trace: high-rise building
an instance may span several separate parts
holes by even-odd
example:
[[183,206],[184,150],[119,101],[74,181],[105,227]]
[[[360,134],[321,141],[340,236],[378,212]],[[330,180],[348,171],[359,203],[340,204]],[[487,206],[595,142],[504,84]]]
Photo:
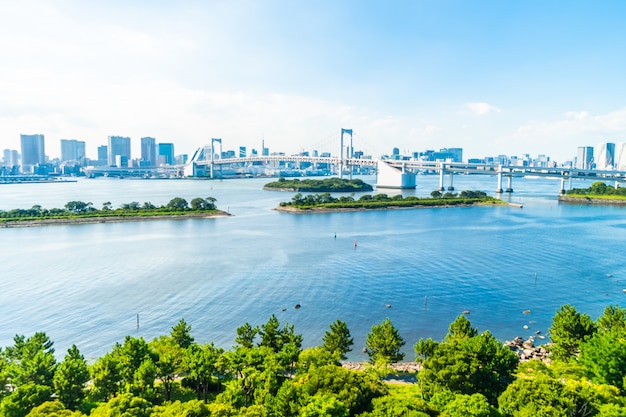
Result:
[[141,159],[146,166],[155,166],[157,162],[157,148],[155,138],[149,137],[141,137]]
[[3,165],[11,167],[20,165],[19,164],[19,154],[17,150],[5,149],[3,152]]
[[61,139],[61,161],[78,161],[85,157],[85,142],[72,139],[71,140],[65,139]]
[[597,145],[595,155],[596,155],[594,160],[595,164],[595,168],[598,170],[609,170],[613,169],[614,163],[615,147],[615,143],[610,143],[604,142]]
[[626,170],[626,142],[621,142],[616,145],[616,149],[614,159],[614,165],[616,170],[622,171]]
[[39,134],[27,135],[21,134],[21,141],[22,167],[22,172],[27,173],[32,173],[34,165],[45,163],[45,151],[44,134]]
[[175,156],[174,151],[174,143],[158,143],[158,156],[160,164],[173,165],[175,160],[174,157]]
[[117,166],[116,161],[116,156],[121,156],[125,158],[121,160],[131,161],[131,143],[129,137],[113,136],[108,136],[108,166]]
[[245,146],[240,146],[239,149],[239,157],[241,158],[245,158],[247,155],[247,150]]
[[592,164],[594,159],[594,151],[593,147],[583,146],[578,147],[578,151],[576,161],[576,169],[591,169]]

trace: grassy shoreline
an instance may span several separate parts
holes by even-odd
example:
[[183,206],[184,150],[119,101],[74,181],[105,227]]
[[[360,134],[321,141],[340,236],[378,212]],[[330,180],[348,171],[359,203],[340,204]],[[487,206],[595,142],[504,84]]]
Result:
[[132,215],[91,216],[71,217],[45,218],[5,219],[0,219],[0,228],[34,227],[52,225],[73,225],[86,224],[109,223],[131,222],[165,220],[205,219],[212,218],[231,216],[231,214],[220,210],[211,210],[213,211],[201,212],[177,213],[168,213],[144,215],[140,214]]

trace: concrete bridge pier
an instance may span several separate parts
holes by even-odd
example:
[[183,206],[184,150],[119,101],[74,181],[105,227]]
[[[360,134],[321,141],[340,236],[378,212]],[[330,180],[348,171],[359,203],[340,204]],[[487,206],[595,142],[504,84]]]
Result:
[[512,186],[512,175],[511,175],[507,177],[508,184],[506,189],[505,192],[510,193],[514,192],[513,191]]
[[497,187],[495,192],[499,194],[500,194],[503,192],[502,185],[502,172],[498,172],[497,177]]
[[445,168],[443,163],[440,164],[439,181],[439,186],[438,190],[441,192],[445,191],[444,184],[444,174]]
[[565,177],[562,177],[560,181],[561,183],[560,190],[560,194],[563,195],[565,194]]
[[450,172],[450,179],[449,184],[448,191],[454,191],[453,180],[454,173],[452,172]]

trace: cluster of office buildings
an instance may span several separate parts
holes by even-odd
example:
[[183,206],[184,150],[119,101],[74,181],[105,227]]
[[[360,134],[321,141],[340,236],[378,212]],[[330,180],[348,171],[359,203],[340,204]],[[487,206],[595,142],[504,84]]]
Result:
[[[36,174],[43,175],[54,174],[79,175],[81,168],[89,166],[111,168],[146,168],[167,167],[187,164],[187,155],[175,155],[174,143],[157,143],[156,138],[144,137],[140,138],[141,156],[133,158],[131,152],[131,138],[122,136],[109,136],[107,144],[97,147],[97,160],[86,157],[85,142],[74,139],[60,139],[61,158],[51,160],[46,156],[44,134],[25,135],[20,136],[21,150],[4,149],[0,166],[0,175]],[[580,146],[574,160],[563,162],[561,166],[580,169],[613,170],[626,171],[626,142],[618,143],[602,142],[595,147],[587,146]],[[399,148],[393,148],[391,155],[383,155],[382,159],[463,162],[463,148],[443,148],[438,151],[432,150],[412,152],[407,155],[401,154]],[[545,155],[535,157],[525,154],[520,157],[503,155],[488,157],[467,159],[469,163],[554,168],[558,164]],[[240,146],[237,152],[233,150],[221,151],[221,139],[214,139],[220,146],[219,151],[211,149],[216,158],[241,158],[249,156],[269,156],[270,152],[263,141],[260,153],[255,148],[248,151],[245,146]],[[331,157],[330,152],[302,152],[300,156]],[[348,154],[354,158],[372,159],[360,151],[350,150]],[[273,153],[270,155],[285,155],[282,153]]]
[[596,147],[584,146],[579,147],[575,162],[575,167],[580,169],[613,170],[626,171],[626,142],[616,143],[604,142],[598,144]]
[[85,142],[74,139],[60,139],[61,157],[50,161],[45,152],[45,139],[43,134],[36,134],[30,135],[22,134],[20,138],[21,150],[4,149],[0,166],[0,175],[34,174],[38,175],[61,174],[79,174],[82,167],[92,166],[126,168],[139,167],[148,168],[187,163],[187,155],[174,155],[174,143],[157,143],[155,138],[149,137],[141,137],[141,157],[132,159],[131,148],[131,138],[121,136],[109,136],[107,145],[97,146],[97,159],[91,159],[86,156]]

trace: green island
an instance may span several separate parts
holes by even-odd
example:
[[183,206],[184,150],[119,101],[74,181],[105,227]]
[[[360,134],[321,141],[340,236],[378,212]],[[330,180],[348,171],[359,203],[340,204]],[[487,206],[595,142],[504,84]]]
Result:
[[[596,321],[567,304],[557,309],[549,330],[551,343],[534,347],[532,336],[514,349],[510,342],[502,343],[488,331],[479,332],[462,313],[449,326],[447,334],[441,341],[421,338],[413,345],[416,362],[405,362],[404,339],[389,318],[373,325],[364,340],[369,362],[358,363],[344,362],[355,344],[346,323],[338,319],[324,332],[321,345],[303,348],[303,337],[288,323],[282,325],[274,314],[262,325],[245,323],[233,332],[235,345],[229,350],[196,340],[184,318],[173,326],[170,333],[146,341],[143,337],[127,336],[102,356],[87,361],[76,345],[72,345],[63,356],[56,356],[53,341],[42,331],[29,336],[15,335],[13,344],[0,350],[0,414],[4,417],[103,417],[107,416],[144,417],[206,416],[235,417],[299,416],[304,417],[380,417],[393,416],[436,417],[625,416],[626,412],[626,310],[610,304]],[[518,314],[532,314],[527,310]]]
[[94,208],[92,202],[74,201],[67,202],[64,207],[47,209],[35,204],[31,209],[14,209],[7,211],[0,210],[0,227],[17,227],[56,224],[79,224],[92,223],[168,219],[201,218],[229,215],[228,213],[218,210],[215,204],[216,199],[212,197],[203,198],[197,197],[188,202],[184,198],[175,197],[165,205],[157,206],[149,202],[140,203],[135,201],[123,204],[118,208],[113,208],[110,202],[104,202],[101,209]]
[[430,198],[421,198],[414,196],[408,196],[396,195],[391,197],[384,193],[373,195],[364,195],[355,200],[353,196],[342,196],[337,198],[330,195],[330,193],[303,195],[299,193],[293,196],[291,202],[281,202],[275,210],[291,212],[316,211],[334,211],[399,208],[438,207],[481,205],[506,205],[507,203],[488,195],[481,191],[472,191],[466,190],[457,194],[449,192],[443,194],[438,191],[433,191]]
[[618,187],[612,187],[602,182],[598,181],[593,183],[589,188],[575,188],[571,190],[567,190],[564,195],[560,195],[558,199],[559,202],[569,203],[604,204],[626,205],[626,188]]
[[298,192],[361,192],[374,191],[372,186],[359,179],[342,179],[334,177],[321,180],[317,179],[303,179],[305,180],[296,179],[288,180],[281,176],[277,181],[271,182],[264,185],[263,190],[272,190]]

